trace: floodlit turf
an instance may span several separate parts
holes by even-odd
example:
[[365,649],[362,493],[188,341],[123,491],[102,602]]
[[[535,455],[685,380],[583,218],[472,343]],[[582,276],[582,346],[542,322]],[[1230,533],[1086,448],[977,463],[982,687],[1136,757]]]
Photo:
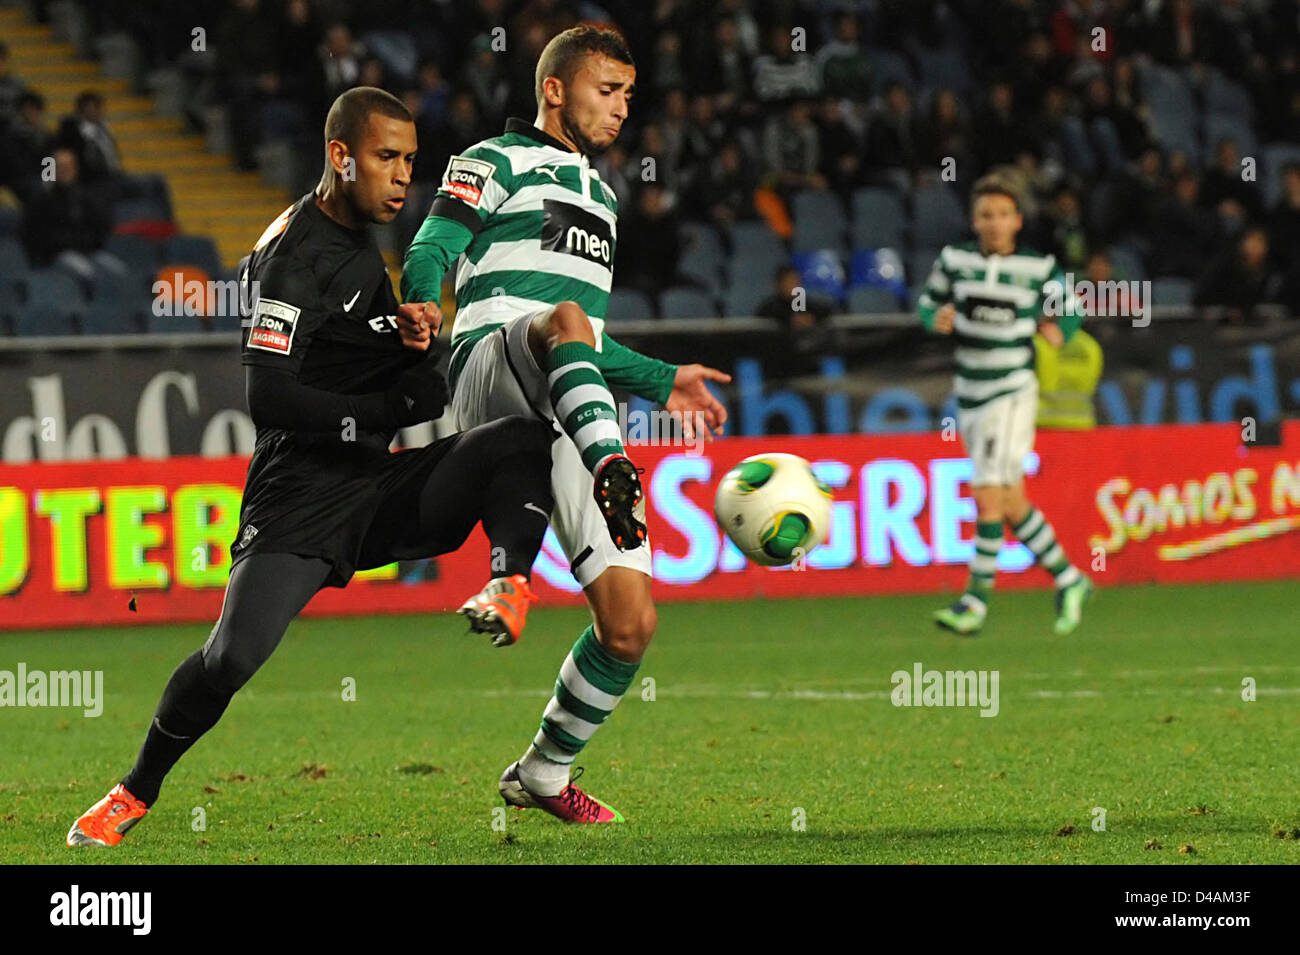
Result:
[[[1300,670],[1295,651],[1295,582],[1099,590],[1076,636],[1054,637],[1050,593],[997,593],[985,634],[972,640],[941,634],[930,623],[934,596],[662,605],[659,635],[632,691],[583,756],[585,786],[628,816],[625,826],[569,827],[535,811],[502,811],[495,779],[533,735],[557,668],[586,618],[582,610],[535,610],[522,643],[501,651],[466,633],[453,615],[297,622],[272,660],[234,701],[222,722],[176,767],[155,810],[114,850],[71,850],[62,844],[69,824],[129,769],[167,674],[207,635],[207,625],[0,634],[0,669],[103,669],[105,712],[93,720],[67,709],[0,709],[0,817],[6,863],[883,862],[1300,863],[1300,765],[1294,755],[1300,720]],[[921,662],[926,669],[999,670],[1000,713],[984,719],[975,708],[898,708],[890,703],[891,673]],[[1257,700],[1242,701],[1244,677],[1256,680]],[[344,678],[355,678],[356,702],[342,700]],[[1094,807],[1105,808],[1105,831],[1093,831]]]

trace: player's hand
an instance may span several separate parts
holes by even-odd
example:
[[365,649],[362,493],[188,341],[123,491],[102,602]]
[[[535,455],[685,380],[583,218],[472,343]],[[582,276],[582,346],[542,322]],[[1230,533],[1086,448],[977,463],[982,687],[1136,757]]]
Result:
[[1046,340],[1048,344],[1056,348],[1060,348],[1064,343],[1064,336],[1063,332],[1057,323],[1050,321],[1039,323],[1038,330],[1039,334]]
[[667,410],[682,423],[684,437],[688,440],[694,440],[699,425],[703,430],[705,440],[712,440],[714,436],[722,434],[727,417],[726,409],[713,395],[706,386],[706,380],[729,384],[731,376],[716,369],[698,364],[678,366],[672,391],[666,404]]
[[940,308],[935,314],[934,319],[934,330],[941,334],[950,334],[954,327],[956,313],[956,309],[954,303],[947,303]]
[[417,364],[403,372],[392,387],[385,394],[389,409],[397,426],[403,427],[440,418],[448,402],[449,394],[446,380],[437,369],[435,359],[427,357]]
[[397,324],[403,345],[417,351],[427,351],[433,338],[438,335],[442,322],[442,315],[437,302],[404,303],[398,306]]

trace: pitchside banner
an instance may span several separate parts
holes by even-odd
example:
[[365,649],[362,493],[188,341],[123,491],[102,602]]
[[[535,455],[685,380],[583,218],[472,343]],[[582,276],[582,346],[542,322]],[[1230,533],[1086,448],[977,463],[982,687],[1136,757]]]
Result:
[[[256,432],[246,412],[244,375],[234,340],[200,336],[180,346],[148,339],[111,348],[87,346],[36,351],[0,341],[0,460],[9,464],[201,454],[206,457],[252,453]],[[918,328],[861,328],[847,330],[827,353],[806,353],[776,331],[737,330],[724,321],[704,332],[620,331],[616,323],[612,334],[647,353],[676,362],[704,362],[732,374],[734,383],[720,390],[735,435],[884,434],[940,430],[944,418],[956,414],[952,393],[952,342],[927,335]],[[1186,424],[1253,418],[1260,423],[1300,415],[1300,322],[1282,322],[1263,327],[1228,328],[1187,321],[1152,322],[1147,328],[1097,320],[1087,326],[1102,344],[1105,367],[1094,401],[1099,425]],[[648,405],[632,398],[628,409],[642,412]]]
[[[696,455],[679,448],[634,448],[648,491],[656,599],[672,600],[960,591],[973,549],[975,506],[969,491],[970,464],[957,445],[933,434],[884,437],[854,436],[720,441]],[[1213,425],[1103,428],[1090,432],[1041,432],[1029,463],[1031,495],[1049,517],[1069,555],[1103,587],[1122,583],[1242,580],[1300,576],[1300,422],[1288,421],[1274,444],[1243,444],[1241,426]],[[166,460],[0,467],[0,621],[5,629],[151,621],[212,621],[219,614],[247,458],[178,457]],[[805,456],[836,493],[829,541],[809,555],[802,570],[749,566],[719,532],[712,518],[712,492],[725,471],[744,456],[777,449]],[[489,568],[487,542],[477,529],[465,549],[435,560],[388,566],[358,576],[347,589],[324,589],[306,611],[318,615],[452,610],[483,585]],[[535,569],[535,585],[545,604],[580,602],[581,595],[553,536],[549,535]],[[1007,543],[999,557],[998,588],[1047,587],[1051,583],[1019,543]]]

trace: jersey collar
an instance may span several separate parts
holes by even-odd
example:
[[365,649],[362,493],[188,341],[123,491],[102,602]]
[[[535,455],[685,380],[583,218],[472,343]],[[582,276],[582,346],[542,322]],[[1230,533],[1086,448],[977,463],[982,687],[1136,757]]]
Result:
[[575,152],[570,146],[540,129],[530,122],[521,118],[512,117],[507,119],[505,133],[516,133],[530,138],[542,144],[570,153]]

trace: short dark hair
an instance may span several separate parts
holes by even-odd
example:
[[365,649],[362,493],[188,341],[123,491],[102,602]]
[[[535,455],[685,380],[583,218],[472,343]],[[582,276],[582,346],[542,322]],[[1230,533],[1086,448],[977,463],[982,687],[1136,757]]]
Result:
[[543,100],[543,84],[546,78],[554,76],[567,84],[571,82],[583,59],[592,55],[601,55],[631,66],[635,65],[626,41],[616,30],[581,24],[558,34],[549,41],[539,57],[535,77],[535,96],[539,106]]
[[354,149],[364,132],[370,115],[376,113],[391,118],[414,123],[414,118],[409,109],[398,98],[383,90],[375,87],[354,87],[339,95],[332,104],[326,119],[324,134],[326,144],[336,139],[346,144],[350,149]]
[[971,204],[972,210],[979,199],[985,196],[998,195],[1010,198],[1017,212],[1021,211],[1020,199],[1016,189],[1004,178],[994,174],[990,174],[983,177],[976,182],[971,193]]
[[75,102],[75,108],[79,113],[86,105],[95,104],[102,106],[104,102],[103,96],[97,92],[92,90],[85,90],[78,95]]

